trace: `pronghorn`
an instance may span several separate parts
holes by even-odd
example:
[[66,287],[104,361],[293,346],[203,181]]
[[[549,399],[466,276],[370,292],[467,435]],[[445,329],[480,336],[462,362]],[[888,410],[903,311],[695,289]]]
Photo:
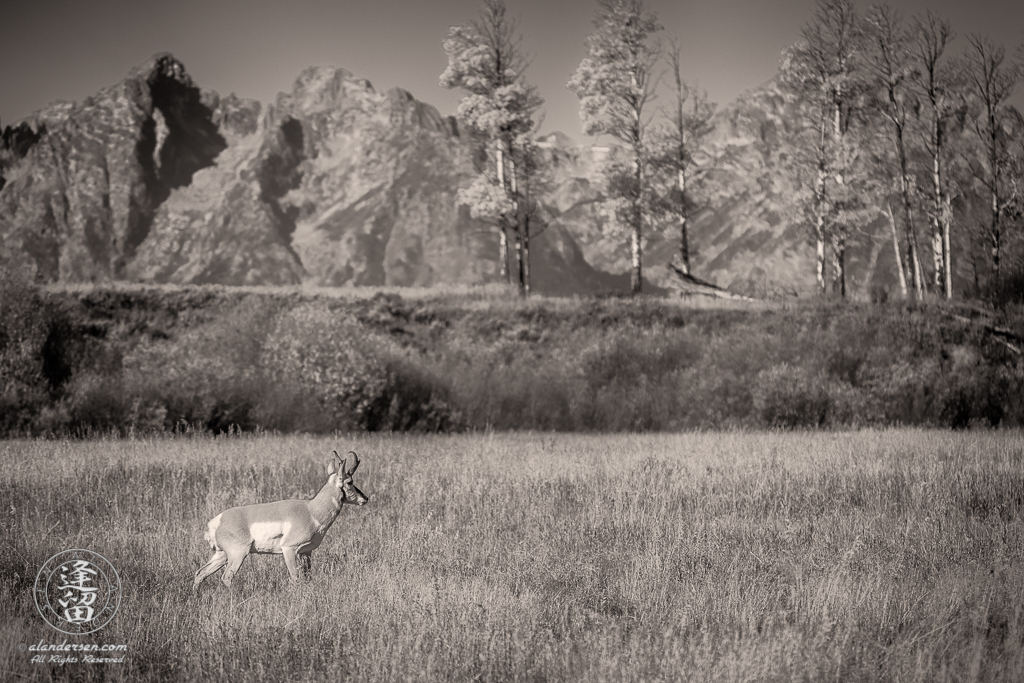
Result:
[[308,575],[311,562],[310,553],[317,548],[339,514],[344,503],[363,505],[369,500],[352,482],[352,476],[359,464],[358,456],[352,450],[344,460],[335,451],[327,466],[327,481],[312,500],[287,500],[229,508],[210,520],[205,537],[214,553],[210,560],[196,572],[193,589],[197,589],[202,580],[227,565],[221,580],[227,587],[249,553],[282,554],[292,579],[298,581],[299,575],[296,560],[301,556],[304,574]]

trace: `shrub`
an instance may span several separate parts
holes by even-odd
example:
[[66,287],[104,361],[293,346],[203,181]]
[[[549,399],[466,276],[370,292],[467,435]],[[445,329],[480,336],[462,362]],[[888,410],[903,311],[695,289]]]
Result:
[[151,426],[162,414],[165,428],[174,428],[183,424],[222,433],[233,428],[251,429],[258,426],[257,407],[265,388],[259,362],[268,324],[276,313],[276,306],[255,300],[247,300],[216,315],[211,322],[182,331],[174,338],[165,339],[142,337],[125,356],[123,389],[124,425]]
[[382,430],[447,431],[468,427],[505,429],[635,431],[772,426],[784,428],[908,424],[953,426],[1021,424],[1024,420],[1024,376],[1014,335],[1023,330],[1018,308],[1008,307],[982,325],[934,306],[897,303],[881,306],[809,304],[764,311],[686,309],[659,301],[511,301],[439,298],[411,302],[393,294],[372,297],[223,288],[110,288],[69,294],[45,293],[5,272],[0,282],[0,433],[127,431],[193,428],[217,432],[261,427],[283,431]]
[[812,373],[802,368],[783,363],[761,372],[757,376],[752,393],[754,408],[763,424],[769,427],[791,428],[806,427],[820,427],[825,425],[829,415],[830,401],[825,379],[822,375]]
[[591,406],[582,416],[584,425],[587,429],[618,431],[648,431],[680,428],[679,376],[701,358],[699,339],[687,329],[667,329],[659,324],[646,329],[626,324],[585,347],[579,358],[579,374],[585,382]]
[[936,378],[937,405],[939,410],[938,418],[942,425],[956,429],[962,429],[975,424],[998,426],[1003,420],[1006,408],[1012,405],[1011,396],[1020,394],[1023,388],[1019,381],[1015,381],[1014,373],[987,364],[976,350],[963,346],[952,349],[949,369]]
[[120,375],[102,375],[87,371],[78,374],[71,382],[63,399],[58,405],[56,414],[60,419],[59,423],[51,417],[52,422],[45,430],[50,432],[65,431],[78,435],[84,435],[93,432],[119,432],[126,431],[132,426],[129,422],[129,408],[123,389]]
[[43,297],[38,288],[14,271],[3,269],[0,273],[0,434],[34,431],[35,417],[61,396],[77,362],[81,364],[81,347],[66,310],[62,306]]
[[450,405],[442,380],[422,368],[388,337],[371,331],[346,314],[332,312],[328,307],[309,304],[301,306],[279,316],[265,343],[261,360],[268,380],[284,389],[287,396],[307,392],[320,413],[313,423],[333,429],[371,431],[400,429],[436,431],[454,429],[459,422],[457,413]]

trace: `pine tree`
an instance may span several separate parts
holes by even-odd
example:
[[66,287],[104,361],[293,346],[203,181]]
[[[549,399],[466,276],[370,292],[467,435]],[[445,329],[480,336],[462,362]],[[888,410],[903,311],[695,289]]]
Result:
[[482,144],[489,163],[470,185],[458,193],[459,201],[468,205],[472,216],[496,226],[499,231],[499,266],[502,279],[510,282],[517,279],[520,290],[525,292],[522,278],[509,271],[508,236],[510,232],[515,236],[517,258],[522,258],[523,215],[520,209],[521,195],[520,184],[522,169],[517,166],[517,159],[523,156],[523,146],[528,145],[534,125],[533,116],[542,102],[533,86],[526,81],[524,75],[527,63],[522,53],[516,22],[508,17],[503,0],[483,0],[481,18],[469,25],[451,27],[443,44],[449,63],[440,78],[440,84],[447,88],[459,88],[467,93],[458,107],[457,118]]
[[580,98],[580,113],[584,133],[588,135],[608,135],[623,143],[632,152],[632,169],[628,177],[615,168],[610,169],[609,191],[625,204],[617,215],[629,226],[631,251],[631,291],[636,295],[642,293],[642,236],[645,211],[645,197],[649,191],[645,177],[648,163],[647,133],[650,121],[644,118],[647,106],[655,97],[655,69],[659,56],[659,46],[652,35],[662,29],[654,14],[648,10],[642,0],[599,0],[594,23],[596,31],[587,38],[588,53],[566,86]]

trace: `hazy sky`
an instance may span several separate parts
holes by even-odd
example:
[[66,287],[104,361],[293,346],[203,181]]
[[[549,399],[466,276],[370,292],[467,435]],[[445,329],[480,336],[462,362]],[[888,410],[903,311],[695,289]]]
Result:
[[[3,29],[0,41],[0,124],[7,125],[56,99],[80,101],[103,87],[115,83],[156,52],[169,51],[179,58],[199,86],[267,102],[289,88],[301,69],[313,65],[335,65],[369,79],[379,91],[398,85],[447,114],[453,114],[461,94],[440,88],[437,80],[447,63],[441,44],[449,26],[468,23],[479,15],[479,0],[61,0],[10,0],[1,11]],[[685,78],[700,82],[713,100],[724,103],[769,79],[776,72],[780,50],[798,38],[801,27],[813,17],[814,0],[718,0],[714,2],[647,0],[665,27],[664,37],[676,36],[682,45]],[[595,0],[506,0],[511,14],[519,19],[523,45],[532,62],[528,74],[546,101],[544,131],[560,130],[581,141],[577,99],[564,85],[585,54],[585,37],[592,29]],[[985,34],[1012,50],[1024,39],[1024,2],[1020,0],[892,0],[907,16],[930,8],[951,20],[961,46],[967,33]],[[1023,86],[1013,99],[1019,106],[1024,100]]]

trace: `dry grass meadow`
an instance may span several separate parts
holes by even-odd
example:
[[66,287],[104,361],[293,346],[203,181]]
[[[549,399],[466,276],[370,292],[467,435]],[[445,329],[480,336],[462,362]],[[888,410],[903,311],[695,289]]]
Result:
[[[428,681],[1024,681],[1024,435],[1020,431],[892,431],[627,435],[472,434],[455,436],[255,437],[0,441],[0,680],[47,680]],[[213,576],[193,595],[192,575],[209,555],[202,537],[206,520],[231,505],[313,495],[323,481],[323,464],[332,448],[358,450],[363,460],[355,481],[372,500],[365,508],[346,508],[313,558],[312,580],[292,586],[280,556],[250,556],[229,591]],[[120,572],[125,595],[116,619],[99,633],[67,640],[129,645],[123,664],[33,664],[19,645],[63,641],[37,614],[31,593],[35,574],[48,556],[73,547],[102,553]]]

